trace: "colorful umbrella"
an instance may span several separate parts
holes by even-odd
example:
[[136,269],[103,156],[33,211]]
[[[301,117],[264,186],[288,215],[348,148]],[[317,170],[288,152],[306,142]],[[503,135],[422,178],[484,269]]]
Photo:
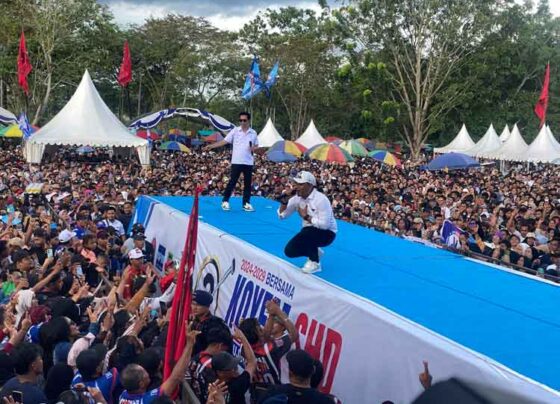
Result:
[[[151,141],[152,140],[159,140],[161,136],[159,132],[155,130],[151,129],[149,131]],[[138,130],[135,135],[144,139],[148,139],[148,130],[141,129],[143,130]]]
[[340,143],[344,140],[340,138],[335,136],[329,136],[324,139],[329,143],[339,144]]
[[353,156],[365,157],[368,156],[368,151],[362,143],[356,140],[352,139],[352,140],[343,141],[343,142],[338,145],[338,146],[344,150],[345,150]]
[[329,162],[334,162],[342,164],[345,164],[349,162],[353,162],[354,160],[350,154],[336,145],[332,144],[322,144],[312,148],[307,154],[309,158],[322,161]]
[[296,142],[290,141],[278,141],[272,145],[269,151],[282,151],[291,154],[296,157],[300,157],[307,150],[304,146]]
[[190,153],[190,149],[181,143],[177,142],[169,141],[167,142],[163,142],[159,147],[160,150],[164,150],[179,151],[183,152]]
[[1,137],[12,138],[22,138],[23,136],[22,132],[17,124],[14,124],[0,130],[0,135]]
[[266,153],[267,157],[270,161],[275,162],[292,162],[297,160],[297,157],[296,157],[292,154],[279,150],[273,150]]
[[374,150],[376,146],[376,142],[370,139],[365,138],[361,137],[363,138],[358,138],[357,141],[361,143],[367,150]]
[[401,161],[391,153],[385,150],[374,150],[369,153],[369,156],[376,160],[377,160],[390,166],[395,166],[400,167],[401,165]]
[[221,134],[220,132],[214,132],[213,134],[203,138],[203,140],[209,143],[214,143],[223,140],[224,138]]
[[177,128],[173,128],[169,130],[168,135],[185,136],[185,133],[181,130]]

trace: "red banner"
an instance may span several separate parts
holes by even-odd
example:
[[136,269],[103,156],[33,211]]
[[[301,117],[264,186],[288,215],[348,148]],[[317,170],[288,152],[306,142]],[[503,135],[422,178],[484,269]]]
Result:
[[550,69],[550,65],[547,63],[543,85],[539,99],[535,107],[534,111],[536,115],[540,120],[540,127],[542,127],[545,122],[546,118],[546,113],[548,104],[549,94]]
[[164,364],[164,381],[168,378],[181,355],[186,341],[185,328],[184,324],[188,321],[190,313],[192,294],[192,288],[191,281],[195,263],[198,229],[199,191],[198,187],[195,191],[195,197],[188,224],[187,235],[177,278],[177,286],[173,300],[171,310],[171,314],[167,337]]
[[18,83],[25,93],[27,95],[29,91],[27,77],[31,71],[32,67],[27,51],[26,46],[26,42],[24,32],[22,31],[20,38],[18,57],[17,61],[18,77]]
[[123,49],[123,57],[118,76],[117,80],[120,86],[125,87],[132,81],[132,65],[130,51],[128,41],[125,41]]

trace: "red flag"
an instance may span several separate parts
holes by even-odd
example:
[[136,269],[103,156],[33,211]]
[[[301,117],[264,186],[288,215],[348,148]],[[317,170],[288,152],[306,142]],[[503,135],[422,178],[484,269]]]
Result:
[[540,127],[542,127],[545,122],[549,96],[550,67],[547,63],[543,85],[539,99],[535,107],[534,111],[536,115],[540,120]]
[[118,76],[118,82],[120,86],[125,87],[132,81],[132,65],[129,46],[127,41],[125,41],[123,49],[123,57]]
[[18,75],[18,83],[25,93],[27,95],[29,91],[27,80],[27,77],[32,70],[32,66],[27,53],[25,36],[23,30],[20,37],[18,57],[17,61]]
[[168,378],[181,355],[186,342],[185,328],[184,324],[188,321],[190,313],[192,294],[192,288],[191,281],[195,262],[198,227],[198,220],[199,198],[200,189],[198,187],[195,191],[194,203],[191,211],[185,244],[177,278],[177,284],[171,308],[171,313],[167,336],[164,363],[164,381]]

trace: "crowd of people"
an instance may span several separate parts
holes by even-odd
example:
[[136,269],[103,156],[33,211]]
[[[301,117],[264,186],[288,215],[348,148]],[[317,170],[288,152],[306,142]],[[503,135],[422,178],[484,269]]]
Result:
[[[132,160],[106,161],[108,156],[94,153],[92,159],[77,156],[70,150],[63,150],[38,167],[25,164],[20,151],[7,148],[0,151],[0,309],[0,396],[8,403],[169,403],[176,396],[179,385],[186,384],[201,403],[289,402],[332,403],[337,399],[317,391],[322,379],[322,364],[302,350],[292,348],[298,336],[293,324],[274,301],[267,302],[268,321],[263,326],[254,318],[243,319],[240,324],[230,325],[211,313],[212,295],[202,290],[194,292],[191,323],[186,324],[186,345],[170,376],[163,381],[163,356],[171,303],[175,287],[175,267],[171,264],[158,274],[151,265],[155,250],[145,239],[142,225],[131,223],[135,201],[143,194],[191,195],[197,185],[204,187],[204,195],[222,195],[227,185],[230,166],[228,151],[200,151],[189,154],[152,151],[152,167],[145,169]],[[391,168],[367,158],[350,165],[333,165],[303,159],[294,163],[273,163],[257,153],[252,184],[252,194],[277,200],[290,191],[290,176],[303,169],[315,174],[318,188],[331,199],[336,217],[397,236],[421,240],[436,245],[447,245],[443,224],[452,223],[458,234],[455,249],[536,271],[541,275],[557,276],[560,263],[560,179],[557,170],[546,167],[531,171],[514,170],[505,175],[492,167],[469,172],[430,173],[414,167]],[[293,401],[277,401],[286,396]],[[425,371],[422,380],[431,378]]]

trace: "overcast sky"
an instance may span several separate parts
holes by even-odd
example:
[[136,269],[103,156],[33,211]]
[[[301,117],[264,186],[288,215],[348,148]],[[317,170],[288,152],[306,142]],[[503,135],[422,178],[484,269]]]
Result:
[[[238,30],[247,22],[251,20],[258,12],[267,8],[279,8],[285,6],[293,6],[321,10],[316,0],[197,0],[97,0],[103,3],[108,4],[119,24],[124,25],[135,23],[140,24],[148,17],[162,17],[172,12],[205,17],[218,28],[230,30]],[[551,10],[555,16],[560,16],[560,0],[549,0]],[[337,0],[329,0],[330,4],[335,5]]]
[[160,1],[146,0],[97,0],[102,3],[108,4],[114,15],[117,22],[121,25],[133,23],[141,23],[148,17],[162,17],[172,12],[197,16],[205,17],[216,26],[222,29],[237,30],[252,19],[258,12],[267,8],[277,8],[291,6],[321,10],[316,0],[243,0],[239,1],[231,0],[164,0]]

